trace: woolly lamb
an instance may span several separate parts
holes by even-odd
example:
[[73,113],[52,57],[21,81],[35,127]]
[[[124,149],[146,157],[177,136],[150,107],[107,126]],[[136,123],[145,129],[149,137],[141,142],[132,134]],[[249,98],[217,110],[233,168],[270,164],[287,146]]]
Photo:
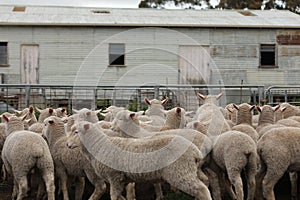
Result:
[[67,117],[67,112],[66,108],[57,108],[55,109],[56,115],[56,116],[61,118],[66,117]]
[[179,189],[193,196],[197,199],[211,199],[210,193],[207,187],[197,178],[197,170],[199,166],[199,162],[202,158],[201,153],[196,146],[182,137],[170,135],[149,138],[135,139],[130,138],[110,137],[106,136],[97,126],[89,122],[81,122],[78,126],[79,135],[81,143],[79,144],[74,143],[68,145],[75,146],[80,145],[84,153],[90,160],[98,175],[110,183],[110,194],[112,200],[124,199],[121,195],[125,181],[131,181],[138,182],[164,180]]
[[246,171],[247,188],[248,194],[247,200],[253,200],[255,191],[255,177],[257,166],[257,160],[256,145],[251,137],[241,132],[237,131],[229,131],[220,135],[216,141],[212,151],[212,158],[218,167],[214,169],[217,174],[226,173],[231,183],[234,187],[237,200],[243,200],[244,198],[243,185],[241,175],[242,170]]
[[118,112],[125,109],[124,107],[110,106],[104,110],[102,110],[99,114],[103,116],[104,117],[104,121],[111,122],[112,122],[114,118]]
[[299,128],[285,127],[280,128],[272,129],[265,133],[259,140],[257,144],[257,151],[260,157],[261,163],[261,167],[257,175],[259,184],[263,185],[257,189],[262,188],[263,192],[262,194],[258,191],[259,196],[263,195],[264,198],[268,200],[275,200],[274,187],[278,180],[283,176],[285,172],[296,172],[300,170],[300,153],[299,153],[300,129]]
[[14,116],[7,118],[4,114],[3,118],[6,120],[7,126],[7,131],[8,135],[5,141],[2,153],[2,158],[6,169],[8,173],[12,174],[14,178],[14,189],[12,197],[14,200],[17,195],[17,199],[20,200],[24,198],[27,194],[28,190],[28,181],[27,177],[31,171],[34,167],[38,168],[40,172],[45,183],[47,192],[48,198],[54,200],[55,196],[54,192],[55,188],[54,183],[54,167],[53,162],[48,146],[46,142],[39,134],[32,132],[24,130],[24,125],[20,118]]
[[225,132],[231,129],[227,122],[224,116],[217,105],[220,98],[223,94],[224,93],[222,93],[218,95],[208,95],[206,96],[199,93],[196,94],[204,101],[204,104],[200,106],[197,110],[195,118],[196,118],[195,121],[199,121],[200,122],[207,127],[207,135],[213,137],[219,135],[224,132]]
[[39,134],[43,134],[42,133],[44,127],[44,123],[43,122],[47,117],[52,116],[56,116],[56,111],[54,109],[50,108],[43,109],[43,110],[36,108],[36,109],[40,114],[38,120],[38,122],[33,124],[30,126],[29,126],[28,130]]
[[76,190],[75,199],[82,199],[83,191],[84,193],[85,176],[87,176],[91,183],[95,186],[95,190],[89,200],[95,199],[99,199],[105,191],[106,186],[104,182],[96,175],[89,161],[81,153],[80,149],[76,149],[72,150],[66,146],[67,141],[67,137],[65,131],[64,123],[62,119],[55,116],[51,116],[44,120],[45,126],[43,133],[49,143],[50,151],[52,155],[55,165],[55,170],[56,174],[59,178],[61,187],[63,194],[64,200],[68,200],[69,198],[67,186],[68,176],[72,176],[77,179],[76,184]]
[[85,108],[81,108],[83,109],[77,110],[73,109],[73,112],[76,114],[78,114],[78,119],[75,120],[82,121],[87,121],[92,123],[96,123],[99,122],[99,119],[97,115],[101,110],[97,110],[95,111]]
[[[164,125],[165,117],[165,112],[164,105],[166,105],[168,101],[168,98],[166,98],[163,100],[154,99],[150,100],[147,98],[145,98],[144,101],[148,106],[148,108],[145,112],[145,115],[149,117],[150,117],[151,125],[158,126],[162,126]],[[140,118],[143,117],[142,115]]]
[[225,118],[229,120],[231,120],[235,125],[237,122],[237,110],[235,108],[233,103],[229,104],[225,106],[226,112]]
[[255,142],[255,144],[258,140],[259,136],[257,132],[252,126],[252,122],[253,110],[255,107],[256,106],[252,106],[246,103],[243,103],[238,106],[234,104],[234,107],[237,111],[237,125],[234,126],[230,129],[242,132],[250,136]]
[[282,116],[283,118],[287,118],[293,116],[300,116],[300,111],[299,107],[294,106],[288,103],[283,103],[279,106],[281,106],[281,110]]
[[269,105],[265,105],[261,107],[257,106],[256,108],[259,112],[260,113],[259,116],[258,124],[256,128],[257,133],[258,132],[260,138],[264,133],[266,132],[262,130],[267,130],[271,127],[269,126],[273,126],[275,122],[275,112],[280,109],[280,105],[278,105],[275,107],[273,107]]
[[26,116],[26,118],[25,119],[29,122],[24,124],[26,125],[25,128],[27,131],[28,129],[28,127],[37,122],[37,119],[35,114],[34,107],[32,106],[28,106],[30,107],[26,108],[21,111],[19,111],[15,110],[16,113],[21,117]]

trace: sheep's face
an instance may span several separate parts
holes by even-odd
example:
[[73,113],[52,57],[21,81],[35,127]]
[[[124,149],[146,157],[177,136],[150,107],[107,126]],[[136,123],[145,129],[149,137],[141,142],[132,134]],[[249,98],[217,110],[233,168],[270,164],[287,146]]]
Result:
[[78,134],[79,132],[76,125],[74,125],[73,127],[72,125],[71,131],[68,137],[67,138],[67,147],[71,149],[72,149],[76,148],[80,146],[80,138]]

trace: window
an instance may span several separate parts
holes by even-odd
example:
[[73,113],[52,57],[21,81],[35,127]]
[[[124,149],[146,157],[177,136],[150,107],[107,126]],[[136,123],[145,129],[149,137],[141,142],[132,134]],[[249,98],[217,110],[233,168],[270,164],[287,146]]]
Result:
[[260,47],[260,63],[261,67],[275,67],[276,65],[276,49],[275,44],[261,44]]
[[113,43],[109,44],[109,65],[125,65],[125,44],[120,44],[114,43],[112,44]]
[[8,65],[8,61],[7,48],[7,42],[0,42],[0,66],[6,66]]

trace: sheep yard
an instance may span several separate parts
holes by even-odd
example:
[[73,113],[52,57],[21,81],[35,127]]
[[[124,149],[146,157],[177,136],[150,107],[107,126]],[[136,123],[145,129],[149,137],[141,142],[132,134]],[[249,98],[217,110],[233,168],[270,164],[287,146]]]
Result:
[[[83,92],[83,88],[73,90],[71,94],[68,88],[48,88],[38,89],[34,87],[25,89],[19,87],[3,90],[5,94],[2,98],[6,104],[15,108],[0,116],[2,121],[0,128],[6,136],[2,151],[2,158],[6,167],[12,166],[7,162],[19,162],[19,166],[8,170],[23,169],[29,163],[17,160],[18,155],[28,155],[40,159],[40,154],[35,155],[39,148],[46,148],[43,152],[44,157],[49,150],[47,169],[51,171],[47,176],[51,177],[54,173],[54,168],[59,171],[53,179],[49,178],[46,184],[48,195],[55,180],[55,189],[53,193],[56,199],[65,199],[66,191],[71,199],[76,199],[79,189],[74,185],[80,185],[82,193],[82,199],[87,199],[96,194],[96,190],[104,192],[101,199],[112,199],[111,195],[121,196],[134,195],[137,200],[148,200],[157,199],[157,195],[163,194],[163,199],[203,199],[234,199],[229,196],[236,195],[245,199],[254,193],[248,180],[257,176],[247,174],[252,168],[257,174],[261,173],[265,166],[282,166],[286,164],[289,170],[288,163],[269,163],[268,158],[262,152],[267,151],[274,157],[277,149],[293,146],[295,153],[299,153],[291,136],[290,140],[284,139],[281,147],[277,146],[276,140],[272,140],[276,145],[264,147],[264,142],[271,134],[265,132],[273,132],[282,137],[299,133],[300,139],[300,110],[297,99],[289,96],[288,88],[284,88],[283,93],[265,90],[259,86],[248,86],[237,88],[233,86],[221,89],[217,87],[207,88],[189,88],[185,91],[167,88],[157,88],[153,91],[149,88],[129,88],[126,93],[120,89],[116,91],[105,91],[107,96],[103,97],[103,93],[96,90]],[[128,148],[133,152],[143,148],[142,152],[150,151],[152,147],[159,148],[165,142],[177,137],[182,145],[189,139],[192,143],[178,159],[161,168],[145,173],[145,169],[149,170],[149,165],[143,165],[144,160],[140,159],[137,167],[121,170],[116,166],[108,166],[91,152],[80,148],[87,134],[99,137],[104,137],[123,148]],[[292,190],[293,186],[298,187],[300,183],[298,179],[292,179],[291,172],[284,171],[283,175],[274,185],[274,193],[277,200],[293,199],[291,193],[299,195],[299,191]],[[115,182],[110,182],[113,175],[124,177],[123,173],[131,180],[136,180],[131,191],[126,193],[124,187],[119,194],[110,192],[109,188],[116,187]],[[30,180],[26,199],[37,199],[38,186],[42,176],[45,182],[45,173],[35,177],[31,170],[26,177]],[[0,200],[12,199],[13,187],[12,177],[8,175],[5,180],[0,180]],[[100,149],[93,149],[113,157],[104,156],[105,160],[121,158],[117,153],[106,154],[104,150],[110,152],[112,147],[97,143]],[[38,140],[42,141],[42,145],[27,152],[18,150],[12,141],[22,145],[38,145]],[[240,170],[241,184],[236,185],[230,167]],[[29,140],[22,144],[20,138],[22,134],[27,137],[31,135],[38,138],[34,143]],[[38,171],[44,171],[40,164],[34,164],[34,159],[29,171],[34,168]],[[245,127],[250,126],[254,131],[258,139],[253,138]],[[224,187],[225,183],[230,183],[233,190],[231,194]],[[298,159],[294,154],[284,150],[291,159]],[[183,183],[188,186],[180,188],[180,184],[176,183],[175,177]],[[158,179],[163,180],[161,184],[158,191],[156,183]],[[191,140],[186,135],[196,133],[196,137]],[[123,178],[119,178],[117,185],[126,183]],[[246,164],[239,162],[231,158],[237,158],[245,160]],[[257,185],[256,191],[265,190],[261,185]],[[60,182],[67,173],[67,182]],[[189,98],[184,98],[178,94],[185,93]],[[269,108],[272,113],[266,114],[265,108]],[[270,131],[263,132],[265,127],[270,127]],[[18,194],[24,195],[25,187]],[[150,131],[153,137],[145,137]],[[223,166],[222,162],[227,162],[232,164]],[[211,92],[219,95],[204,95]],[[282,100],[292,100],[291,104]],[[182,107],[189,104],[188,110]],[[178,166],[172,168],[168,169],[170,165]],[[193,92],[196,99],[191,98]],[[174,190],[177,186],[181,190]],[[227,103],[234,100],[236,103]],[[149,176],[147,180],[142,177]],[[84,179],[85,185],[81,187]],[[262,162],[258,166],[257,161]],[[68,186],[64,189],[64,183]],[[146,141],[151,142],[149,146]],[[294,173],[293,178],[298,174]],[[239,135],[240,139],[235,139]],[[53,169],[49,165],[50,161]]]

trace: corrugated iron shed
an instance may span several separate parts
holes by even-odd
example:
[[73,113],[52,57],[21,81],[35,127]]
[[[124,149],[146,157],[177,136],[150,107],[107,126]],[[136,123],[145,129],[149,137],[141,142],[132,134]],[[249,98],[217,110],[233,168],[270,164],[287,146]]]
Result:
[[300,16],[289,11],[277,10],[168,10],[146,9],[125,9],[107,8],[67,7],[43,6],[26,6],[2,5],[0,8],[0,25],[44,25],[81,26],[141,26],[174,27],[232,27],[241,28],[245,27],[250,28],[300,28]]

